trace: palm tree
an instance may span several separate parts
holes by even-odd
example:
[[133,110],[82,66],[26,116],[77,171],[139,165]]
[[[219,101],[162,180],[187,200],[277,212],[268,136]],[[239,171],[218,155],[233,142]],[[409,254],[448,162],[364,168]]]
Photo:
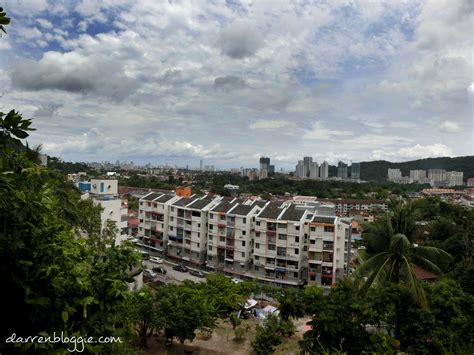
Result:
[[10,22],[10,18],[8,17],[6,17],[6,13],[4,12],[2,7],[0,7],[0,30],[6,33],[4,26],[8,25]]
[[440,258],[451,259],[451,255],[439,248],[427,246],[420,246],[410,242],[406,236],[402,234],[397,234],[391,237],[390,246],[389,251],[380,252],[369,259],[359,268],[359,272],[365,275],[368,275],[362,287],[363,292],[375,285],[380,285],[390,283],[401,284],[407,287],[412,294],[416,302],[423,307],[427,307],[426,297],[423,289],[413,270],[414,265],[438,275],[442,273],[436,262]]

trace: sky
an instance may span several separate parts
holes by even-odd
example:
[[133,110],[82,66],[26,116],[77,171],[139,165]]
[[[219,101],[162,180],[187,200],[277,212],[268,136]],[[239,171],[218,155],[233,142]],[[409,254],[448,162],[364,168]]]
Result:
[[199,159],[222,168],[257,167],[259,156],[269,156],[277,168],[291,169],[304,155],[320,162],[384,160],[405,161],[428,157],[474,155],[474,149],[474,44],[474,2],[470,0],[404,1],[261,1],[217,0],[210,1],[92,0],[4,0],[2,6],[13,20],[0,40],[0,110],[7,111],[14,108],[33,121],[34,131],[27,140],[30,145],[42,144],[43,152],[70,161],[132,161],[143,163],[199,166]]

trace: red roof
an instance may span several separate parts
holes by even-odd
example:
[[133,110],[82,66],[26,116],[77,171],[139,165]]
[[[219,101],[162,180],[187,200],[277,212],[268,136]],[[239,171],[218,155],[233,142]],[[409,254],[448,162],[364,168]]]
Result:
[[438,279],[438,276],[415,265],[413,265],[413,270],[416,276],[419,280],[434,280]]

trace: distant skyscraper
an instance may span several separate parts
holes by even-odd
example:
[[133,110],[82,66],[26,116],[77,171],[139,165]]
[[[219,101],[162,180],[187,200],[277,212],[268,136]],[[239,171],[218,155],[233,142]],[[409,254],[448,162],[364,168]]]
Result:
[[348,165],[341,161],[340,160],[338,164],[337,175],[338,177],[343,179],[347,179],[348,175]]
[[351,166],[351,179],[361,180],[360,179],[360,167],[361,167],[360,163],[352,163]]
[[429,169],[428,172],[428,178],[432,183],[443,182],[447,181],[447,174],[446,170],[442,169]]
[[200,169],[202,172],[203,168],[203,161],[201,158],[200,163]]
[[426,177],[426,171],[424,170],[410,170],[410,182],[416,182],[425,183]]
[[312,161],[312,157],[304,157],[303,160],[303,162],[305,169],[306,174],[305,177],[309,177],[310,173],[310,169]]
[[328,162],[324,161],[321,165],[320,167],[320,171],[319,176],[320,178],[327,179],[329,174],[329,167]]
[[387,175],[388,176],[388,180],[392,181],[395,180],[400,180],[402,176],[401,170],[399,169],[390,169],[389,167]]
[[296,176],[301,177],[299,178],[304,178],[305,176],[305,168],[303,160],[300,160],[296,166]]
[[317,162],[311,162],[310,164],[310,168],[309,175],[310,179],[317,179],[319,176],[319,166]]
[[266,157],[260,157],[260,161],[259,159],[260,165],[260,172],[259,174],[261,179],[267,178],[269,173],[270,173],[270,166],[271,168],[270,162],[270,158]]
[[448,179],[449,185],[450,186],[460,186],[464,184],[463,181],[463,172],[451,171],[449,173],[448,171],[449,181]]

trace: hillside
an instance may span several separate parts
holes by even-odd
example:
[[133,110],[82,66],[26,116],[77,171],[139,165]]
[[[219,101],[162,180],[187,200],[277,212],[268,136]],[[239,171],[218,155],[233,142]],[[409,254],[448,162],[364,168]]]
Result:
[[387,168],[397,168],[401,169],[403,176],[408,176],[410,170],[423,169],[421,170],[436,169],[444,169],[448,171],[462,171],[464,174],[464,182],[470,177],[474,177],[474,156],[465,156],[452,158],[447,157],[422,159],[406,162],[394,163],[382,160],[381,161],[361,162],[361,179],[366,180],[377,180],[375,181],[385,180],[387,176]]

